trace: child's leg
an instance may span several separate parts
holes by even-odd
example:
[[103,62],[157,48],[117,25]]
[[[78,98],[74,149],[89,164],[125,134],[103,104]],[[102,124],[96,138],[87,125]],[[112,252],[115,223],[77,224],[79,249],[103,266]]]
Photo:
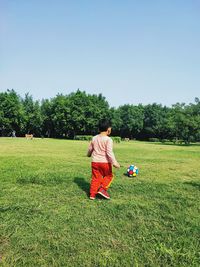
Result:
[[101,184],[102,180],[102,176],[101,172],[99,168],[99,164],[97,163],[92,162],[92,178],[90,186],[90,197],[95,197]]
[[110,186],[112,182],[113,179],[112,166],[110,163],[105,163],[103,167],[104,175],[104,177],[102,181],[102,185],[103,189],[107,190]]

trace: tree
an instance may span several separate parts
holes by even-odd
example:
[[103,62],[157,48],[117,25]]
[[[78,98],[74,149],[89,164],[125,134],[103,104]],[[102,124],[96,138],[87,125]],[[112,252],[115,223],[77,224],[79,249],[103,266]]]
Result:
[[200,135],[200,105],[198,102],[195,106],[195,104],[191,104],[187,106],[185,104],[181,104],[177,103],[178,104],[173,105],[172,111],[171,113],[173,117],[175,137],[184,141],[186,145],[187,144],[191,143],[190,142],[198,140],[198,139]]
[[21,135],[21,129],[23,128],[24,114],[23,109],[21,103],[21,99],[13,89],[12,90],[8,90],[4,93],[0,93],[0,129],[1,135],[10,135],[13,130],[16,131],[17,135]]
[[121,133],[120,132],[121,129],[123,124],[123,121],[121,117],[120,110],[119,108],[111,108],[110,111],[112,119],[111,118],[112,124],[112,134],[116,136],[120,136]]
[[34,101],[32,97],[28,94],[26,94],[24,99],[22,101],[23,106],[25,115],[25,122],[24,133],[28,133],[33,134],[36,136],[41,136],[42,130],[42,120],[41,109],[39,101]]
[[41,104],[41,108],[42,124],[42,134],[43,136],[47,136],[48,138],[53,136],[54,132],[53,126],[52,113],[52,101],[51,101],[47,99],[43,99]]
[[161,139],[168,139],[172,140],[174,138],[183,140],[187,144],[193,141],[200,141],[200,100],[196,97],[194,102],[187,105],[183,103],[177,103],[170,108],[156,103],[149,105],[124,105],[117,108],[110,108],[106,99],[102,94],[96,95],[91,95],[79,90],[68,95],[59,94],[51,100],[46,99],[41,102],[32,100],[34,99],[27,93],[23,99],[13,90],[8,90],[4,93],[0,93],[0,135],[9,136],[12,131],[16,131],[18,137],[28,133],[32,133],[36,136],[42,136],[65,138],[73,138],[77,135],[82,134],[93,135],[97,133],[99,121],[105,118],[112,121],[113,134],[123,137],[135,138],[143,140],[153,137]]
[[111,121],[111,110],[109,109],[109,105],[105,98],[100,94],[98,95],[88,95],[87,97],[88,103],[85,107],[86,127],[86,133],[94,135],[95,134],[98,132],[98,127],[99,121],[105,118]]
[[151,104],[144,106],[144,124],[143,129],[140,135],[141,140],[142,139],[157,138],[163,139],[161,138],[167,138],[168,126],[167,128],[168,118],[168,113],[169,109],[166,107],[162,107],[162,105],[154,103],[152,104]]
[[121,137],[125,137],[136,138],[139,134],[143,127],[144,111],[143,106],[141,105],[137,106],[131,105],[124,105],[120,107],[119,106],[120,121],[119,119],[120,135]]
[[54,98],[52,99],[51,103],[48,104],[48,109],[46,109],[46,111],[50,111],[45,115],[48,116],[48,123],[51,130],[51,137],[57,137],[61,138],[64,137],[68,137],[71,129],[70,121],[71,117],[70,110],[69,98],[68,97],[61,94],[59,94]]

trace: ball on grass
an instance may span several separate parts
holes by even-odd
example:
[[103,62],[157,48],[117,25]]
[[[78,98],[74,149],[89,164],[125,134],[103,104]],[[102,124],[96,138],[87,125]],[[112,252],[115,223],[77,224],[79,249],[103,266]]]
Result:
[[139,173],[139,168],[138,170],[137,166],[133,165],[130,165],[127,169],[127,176],[130,177],[136,177]]

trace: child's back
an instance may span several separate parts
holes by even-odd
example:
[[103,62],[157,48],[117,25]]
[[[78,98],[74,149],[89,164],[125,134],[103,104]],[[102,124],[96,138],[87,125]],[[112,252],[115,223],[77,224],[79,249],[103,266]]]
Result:
[[104,136],[104,135],[99,134],[94,137],[93,138],[91,143],[92,157],[92,162],[98,162],[115,164],[116,162],[116,160],[113,151],[113,143],[112,139],[108,136]]

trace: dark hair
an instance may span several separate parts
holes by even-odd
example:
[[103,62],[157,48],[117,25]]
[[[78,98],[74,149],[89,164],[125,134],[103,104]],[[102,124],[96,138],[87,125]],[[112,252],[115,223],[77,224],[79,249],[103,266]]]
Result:
[[107,120],[101,120],[99,123],[99,131],[102,132],[107,131],[110,126],[111,128],[111,122]]

